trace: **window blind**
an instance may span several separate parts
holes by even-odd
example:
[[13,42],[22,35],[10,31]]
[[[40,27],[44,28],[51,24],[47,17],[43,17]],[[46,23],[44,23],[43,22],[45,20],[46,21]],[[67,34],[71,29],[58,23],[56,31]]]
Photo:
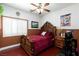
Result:
[[23,35],[27,35],[27,21],[25,20],[21,20],[13,18],[3,17],[3,37],[12,36]]

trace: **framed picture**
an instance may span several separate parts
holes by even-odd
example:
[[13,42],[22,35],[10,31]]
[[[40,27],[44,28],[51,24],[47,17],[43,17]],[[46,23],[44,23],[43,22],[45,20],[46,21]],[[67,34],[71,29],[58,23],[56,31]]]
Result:
[[34,21],[31,21],[31,28],[38,28],[38,22]]
[[60,16],[61,24],[61,26],[71,26],[71,14],[69,14],[71,13]]

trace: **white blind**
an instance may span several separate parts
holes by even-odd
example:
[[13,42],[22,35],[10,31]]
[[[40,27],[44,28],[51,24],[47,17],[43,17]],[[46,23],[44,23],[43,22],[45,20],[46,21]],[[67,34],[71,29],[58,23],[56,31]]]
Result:
[[10,20],[12,21],[11,29],[12,35],[17,35],[17,30],[18,32],[17,28],[17,24],[18,24],[16,19],[14,20],[15,19]]
[[12,18],[3,17],[3,37],[11,36],[22,35],[27,35],[27,21],[23,20],[20,20]]

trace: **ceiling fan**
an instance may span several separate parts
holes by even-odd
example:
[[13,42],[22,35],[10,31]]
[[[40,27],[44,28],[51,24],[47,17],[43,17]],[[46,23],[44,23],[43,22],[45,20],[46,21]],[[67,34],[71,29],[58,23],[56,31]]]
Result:
[[31,3],[32,6],[37,7],[34,9],[30,11],[32,12],[38,10],[40,15],[43,11],[49,12],[51,11],[46,8],[49,4],[50,3],[44,3],[46,4],[39,3],[38,5]]

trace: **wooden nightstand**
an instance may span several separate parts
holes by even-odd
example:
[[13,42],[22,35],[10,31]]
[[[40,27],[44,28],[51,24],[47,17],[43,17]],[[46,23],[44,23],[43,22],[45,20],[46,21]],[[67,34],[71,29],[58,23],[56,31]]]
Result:
[[64,44],[64,38],[63,38],[60,36],[56,36],[55,39],[55,46],[61,48],[63,48]]

